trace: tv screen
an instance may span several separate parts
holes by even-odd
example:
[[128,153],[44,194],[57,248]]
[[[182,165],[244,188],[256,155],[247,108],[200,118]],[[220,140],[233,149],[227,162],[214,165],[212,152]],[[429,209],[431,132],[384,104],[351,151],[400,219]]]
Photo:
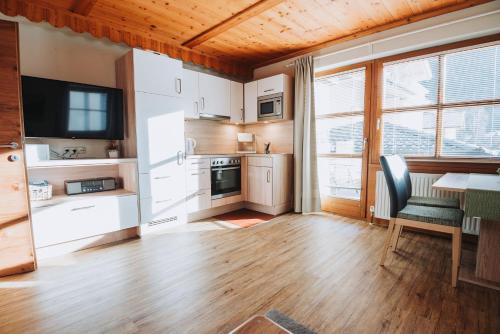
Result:
[[69,138],[92,139],[105,139],[116,140],[123,139],[123,92],[119,89],[96,86],[70,82],[23,76],[22,81],[23,111],[24,115],[25,137],[34,137]]

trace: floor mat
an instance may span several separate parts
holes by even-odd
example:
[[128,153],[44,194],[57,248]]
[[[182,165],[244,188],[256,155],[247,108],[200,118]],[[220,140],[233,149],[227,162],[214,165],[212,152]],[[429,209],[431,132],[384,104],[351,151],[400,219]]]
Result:
[[274,218],[275,216],[245,209],[241,209],[236,211],[216,216],[214,218],[225,222],[237,225],[244,228],[255,226],[255,225],[266,222]]

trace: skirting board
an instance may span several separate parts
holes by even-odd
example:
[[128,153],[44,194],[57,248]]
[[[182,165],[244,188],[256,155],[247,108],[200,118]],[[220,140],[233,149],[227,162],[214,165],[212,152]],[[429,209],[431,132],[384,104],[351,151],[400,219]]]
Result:
[[81,250],[119,241],[138,237],[138,228],[136,227],[126,229],[81,239],[58,244],[39,248],[36,249],[36,255],[37,259],[42,259],[57,256],[74,252]]
[[291,203],[286,203],[272,207],[248,202],[245,202],[245,208],[246,208],[250,210],[261,212],[272,215],[277,215],[291,211],[292,207]]

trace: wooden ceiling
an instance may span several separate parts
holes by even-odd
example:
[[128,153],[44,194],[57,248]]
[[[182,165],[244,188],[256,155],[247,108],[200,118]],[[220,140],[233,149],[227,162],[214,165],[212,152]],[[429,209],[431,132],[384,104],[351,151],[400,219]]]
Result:
[[0,11],[9,16],[20,15],[36,22],[46,21],[57,27],[66,26],[77,32],[88,32],[98,38],[106,37],[115,42],[121,42],[134,47],[141,47],[161,52],[235,76],[248,77],[251,68],[305,53],[340,42],[450,12],[488,2],[492,0],[37,0],[0,0]]

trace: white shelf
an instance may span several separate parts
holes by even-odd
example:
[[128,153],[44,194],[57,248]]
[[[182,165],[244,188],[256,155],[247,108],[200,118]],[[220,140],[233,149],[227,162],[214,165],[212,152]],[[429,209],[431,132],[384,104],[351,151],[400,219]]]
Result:
[[43,168],[71,167],[82,166],[109,165],[114,165],[126,163],[134,163],[138,160],[135,158],[125,158],[111,159],[103,158],[101,159],[66,159],[41,161],[32,163],[27,166],[28,169]]
[[31,208],[38,208],[49,207],[71,201],[75,201],[85,199],[90,199],[98,197],[111,197],[126,196],[135,195],[137,193],[123,189],[116,189],[116,190],[91,193],[86,194],[70,195],[63,194],[61,195],[55,195],[49,200],[34,201],[30,201]]

